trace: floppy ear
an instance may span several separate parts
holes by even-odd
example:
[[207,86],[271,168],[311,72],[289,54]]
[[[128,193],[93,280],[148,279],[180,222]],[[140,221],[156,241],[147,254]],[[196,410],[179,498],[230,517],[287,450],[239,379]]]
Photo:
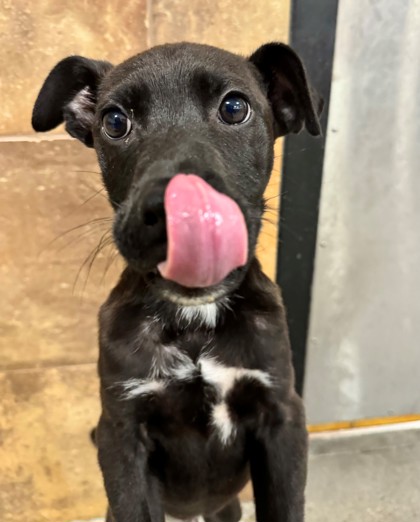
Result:
[[64,121],[68,133],[81,141],[89,147],[93,147],[93,140],[91,128],[93,123],[98,87],[102,79],[113,66],[109,62],[92,60],[77,56],[71,56],[60,61],[48,75],[38,95],[32,114],[32,125],[35,131],[43,132],[53,129]]
[[272,107],[276,124],[276,136],[281,136],[290,133],[299,133],[304,126],[311,135],[317,136],[321,134],[319,119],[323,106],[323,100],[309,84],[303,63],[295,52],[287,45],[280,43],[269,43],[259,48],[249,59],[259,70],[267,87],[267,95]]

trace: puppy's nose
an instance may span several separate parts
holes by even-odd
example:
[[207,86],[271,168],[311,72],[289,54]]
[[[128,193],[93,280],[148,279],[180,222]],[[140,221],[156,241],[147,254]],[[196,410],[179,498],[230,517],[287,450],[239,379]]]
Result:
[[140,204],[141,219],[143,226],[145,236],[148,236],[151,242],[158,241],[166,241],[166,228],[165,221],[164,198],[164,192],[161,187],[153,187],[143,195],[141,206]]

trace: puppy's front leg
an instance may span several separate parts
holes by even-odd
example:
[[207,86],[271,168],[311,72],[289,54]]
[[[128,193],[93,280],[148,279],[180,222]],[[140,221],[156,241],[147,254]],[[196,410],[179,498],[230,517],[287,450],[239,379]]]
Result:
[[147,449],[138,435],[138,426],[132,423],[122,424],[115,424],[102,416],[99,422],[96,436],[99,462],[102,472],[109,504],[109,509],[107,521],[118,522],[164,522],[163,508],[159,493],[157,481],[150,473],[148,467],[148,454]]
[[302,404],[299,397],[293,396],[285,406],[285,423],[259,431],[251,436],[250,453],[250,467],[254,493],[257,522],[304,522],[304,492],[306,481],[307,457],[307,434]]

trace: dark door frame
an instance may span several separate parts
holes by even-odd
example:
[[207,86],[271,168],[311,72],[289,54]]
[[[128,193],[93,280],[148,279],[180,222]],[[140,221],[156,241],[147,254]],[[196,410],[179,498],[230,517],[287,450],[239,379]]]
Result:
[[304,132],[298,135],[289,136],[285,139],[282,169],[281,200],[278,240],[277,271],[277,281],[281,288],[287,313],[296,377],[296,386],[298,393],[303,394],[306,350],[309,322],[312,284],[318,223],[318,217],[327,129],[336,28],[336,20],[339,0],[293,0],[290,33],[290,45],[297,51],[304,61],[311,82],[324,99],[325,105],[322,117],[323,137],[316,139]]

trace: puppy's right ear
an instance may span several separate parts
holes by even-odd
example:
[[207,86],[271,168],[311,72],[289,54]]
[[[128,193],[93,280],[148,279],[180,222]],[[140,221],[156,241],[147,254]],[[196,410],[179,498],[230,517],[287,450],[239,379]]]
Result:
[[287,45],[281,43],[273,42],[262,46],[253,53],[249,59],[257,68],[262,76],[267,89],[267,97],[271,104],[276,125],[275,129],[276,137],[291,133],[299,133],[303,127],[313,136],[321,135],[321,127],[319,119],[324,103],[321,97],[310,85],[303,63],[297,54]]
[[36,132],[46,132],[56,127],[64,121],[68,133],[81,141],[89,147],[93,147],[92,126],[94,118],[98,87],[102,79],[113,67],[110,63],[103,61],[90,60],[79,56],[71,56],[59,62],[50,73],[46,79],[38,95],[32,114],[32,126]]

